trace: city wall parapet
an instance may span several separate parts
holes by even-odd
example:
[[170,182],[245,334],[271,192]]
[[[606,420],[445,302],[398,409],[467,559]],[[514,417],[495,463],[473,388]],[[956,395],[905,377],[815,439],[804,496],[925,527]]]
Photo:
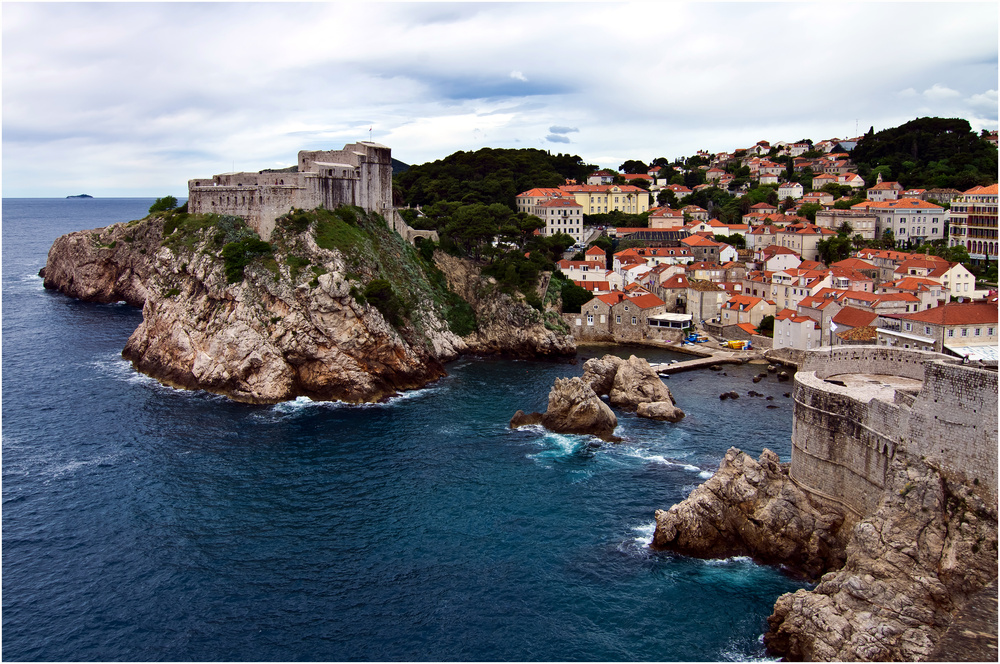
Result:
[[[968,482],[995,503],[997,494],[997,372],[961,364],[943,355],[912,350],[854,346],[842,350],[822,348],[809,354],[795,377],[791,477],[803,487],[839,499],[860,515],[871,514],[884,488],[889,462],[899,453],[924,458],[955,478]],[[919,389],[899,386],[889,396],[885,390],[875,393],[830,377],[856,373],[865,376],[894,376],[923,381]]]

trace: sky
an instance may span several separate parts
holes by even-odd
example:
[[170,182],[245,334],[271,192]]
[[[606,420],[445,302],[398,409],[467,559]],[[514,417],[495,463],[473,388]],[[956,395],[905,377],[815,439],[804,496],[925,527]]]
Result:
[[4,197],[125,196],[186,196],[187,180],[232,171],[256,171],[295,164],[298,150],[333,149],[367,139],[390,147],[396,160],[419,165],[478,148],[538,148],[580,156],[586,162],[614,169],[630,158],[646,162],[749,147],[759,141],[848,138],[927,116],[965,118],[975,131],[998,128],[998,2],[903,2],[870,3],[632,2],[572,2],[320,3],[2,3],[2,192]]

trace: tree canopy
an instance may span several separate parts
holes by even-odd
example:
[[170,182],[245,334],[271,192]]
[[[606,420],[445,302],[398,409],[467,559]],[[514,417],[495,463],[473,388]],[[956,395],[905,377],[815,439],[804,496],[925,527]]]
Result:
[[541,149],[504,149],[485,148],[472,152],[457,152],[443,159],[425,164],[412,166],[394,178],[395,196],[400,206],[422,206],[444,201],[453,201],[468,204],[480,203],[488,205],[499,203],[516,210],[516,195],[530,189],[540,187],[556,187],[564,184],[567,178],[583,182],[598,166],[584,163],[579,156],[559,154],[555,156]]
[[881,171],[884,180],[897,181],[905,188],[954,188],[963,191],[976,186],[990,184],[996,181],[998,164],[997,149],[971,130],[969,122],[963,119],[919,118],[896,127],[865,135],[851,153],[851,159],[858,165],[858,172],[871,187]]

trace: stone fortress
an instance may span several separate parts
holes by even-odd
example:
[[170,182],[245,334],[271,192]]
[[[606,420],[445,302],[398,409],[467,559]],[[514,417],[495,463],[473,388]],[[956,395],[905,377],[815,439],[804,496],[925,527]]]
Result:
[[988,503],[997,504],[998,376],[996,368],[962,364],[960,360],[932,352],[871,346],[856,346],[847,348],[829,347],[808,352],[795,376],[792,454],[789,475],[804,490],[841,504],[862,518],[873,513],[885,488],[890,461],[900,453],[925,459],[951,478],[969,483]]
[[192,213],[213,213],[240,216],[265,240],[269,239],[277,218],[296,208],[310,210],[321,206],[330,210],[342,205],[350,205],[381,214],[409,241],[405,229],[397,226],[402,223],[393,207],[391,149],[380,144],[364,141],[347,145],[341,150],[317,151],[299,151],[297,166],[289,169],[219,174],[209,179],[189,179],[188,210]]

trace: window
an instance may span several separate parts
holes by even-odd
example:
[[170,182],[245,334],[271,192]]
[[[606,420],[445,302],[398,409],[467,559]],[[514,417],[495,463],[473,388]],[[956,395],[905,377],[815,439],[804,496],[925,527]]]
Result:
[[[912,325],[910,322],[906,322],[905,325],[905,330],[907,331],[911,331],[912,329]],[[907,309],[909,308],[907,305]]]
[[931,333],[931,329],[929,326],[925,326],[924,329],[924,333],[928,335],[932,334]]
[[992,327],[988,327],[987,330],[987,335],[989,336],[993,336],[994,334],[994,328]]
[[981,336],[981,328],[975,328],[974,333],[975,336]]
[[968,335],[968,328],[963,328],[961,331],[961,336],[963,337],[967,337]]
[[631,320],[633,326],[637,324],[637,319],[634,315]]
[[954,329],[949,329],[947,333],[947,336],[950,338],[954,337]]
[[616,324],[621,324],[621,315],[616,315]]

